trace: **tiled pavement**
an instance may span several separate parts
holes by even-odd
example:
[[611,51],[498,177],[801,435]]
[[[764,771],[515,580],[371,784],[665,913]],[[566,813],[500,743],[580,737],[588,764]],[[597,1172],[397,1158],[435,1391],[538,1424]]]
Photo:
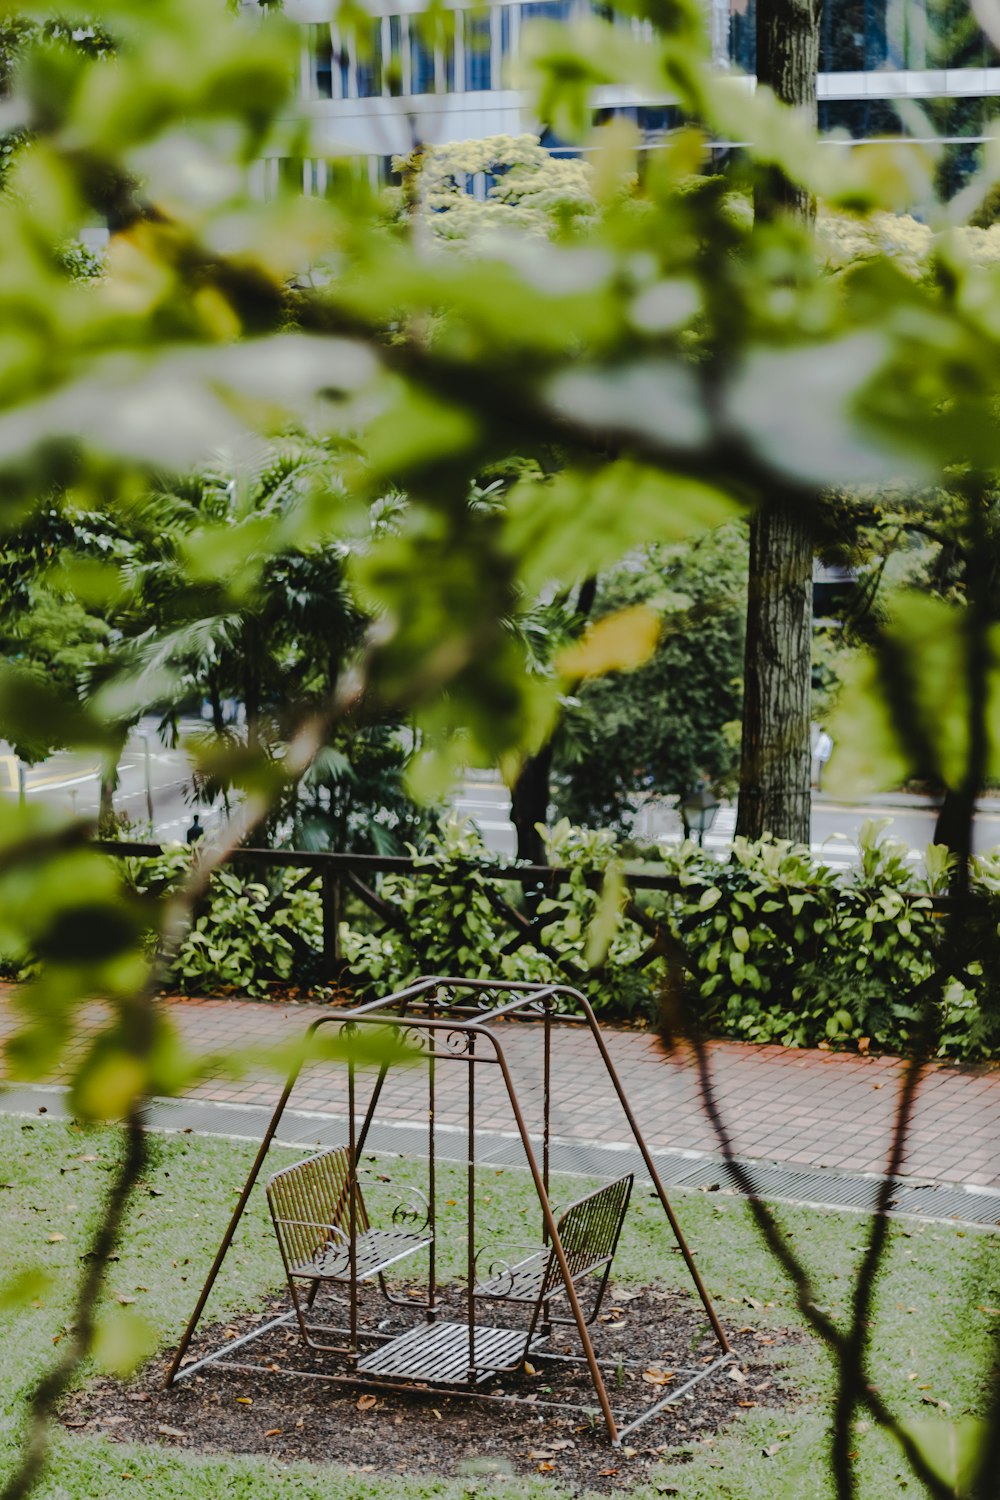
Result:
[[[736,1153],[743,1158],[852,1173],[883,1171],[902,1064],[898,1060],[715,1041],[709,1049],[717,1096]],[[920,1180],[1000,1188],[1000,1070],[932,1066],[924,1074],[903,1173]],[[649,1033],[608,1029],[606,1042],[651,1148],[719,1154],[719,1144],[701,1106],[696,1076],[688,1056],[668,1054]],[[568,1140],[626,1143],[628,1131],[591,1038],[584,1030],[559,1027],[553,1042],[553,1133]],[[165,1000],[170,1016],[195,1051],[211,1051],[235,1045],[268,1047],[298,1037],[325,1007],[230,1000]],[[537,1027],[510,1022],[499,1028],[530,1128],[537,1121],[541,1092],[541,1059]],[[346,1114],[345,1074],[334,1065],[314,1065],[304,1073],[291,1102],[295,1109]],[[426,1113],[426,1070],[397,1068],[383,1096],[380,1115],[390,1120],[424,1120]],[[203,1100],[270,1105],[281,1090],[276,1075],[258,1072],[239,1080],[209,1079],[192,1092]],[[514,1125],[496,1068],[477,1068],[475,1126],[486,1131],[511,1131]],[[440,1123],[464,1127],[467,1120],[467,1065],[438,1067],[437,1116]],[[0,1035],[12,1024],[0,998]]]

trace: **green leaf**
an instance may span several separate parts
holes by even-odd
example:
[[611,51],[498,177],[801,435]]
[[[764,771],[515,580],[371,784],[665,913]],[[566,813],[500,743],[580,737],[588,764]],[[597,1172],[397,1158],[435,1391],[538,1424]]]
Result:
[[105,1370],[121,1378],[130,1375],[142,1361],[154,1352],[158,1342],[158,1331],[150,1321],[130,1307],[110,1307],[99,1315],[95,1332],[92,1352],[96,1363]]
[[606,960],[611,943],[621,921],[621,911],[628,894],[623,872],[619,863],[615,862],[606,869],[599,897],[589,926],[585,951],[585,961],[590,968],[600,967]]
[[55,1283],[52,1274],[39,1267],[26,1267],[13,1272],[0,1283],[0,1310],[17,1309],[45,1297],[52,1289]]
[[988,1435],[988,1425],[983,1419],[967,1415],[954,1420],[931,1417],[900,1419],[900,1425],[917,1444],[928,1463],[944,1485],[950,1486],[956,1498],[971,1496],[978,1473],[981,1455]]

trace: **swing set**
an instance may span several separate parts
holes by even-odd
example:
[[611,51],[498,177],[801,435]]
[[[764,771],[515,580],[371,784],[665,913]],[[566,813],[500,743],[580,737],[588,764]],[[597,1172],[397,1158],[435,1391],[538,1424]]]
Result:
[[[435,1392],[518,1405],[530,1399],[511,1390],[483,1389],[523,1372],[528,1358],[586,1367],[612,1444],[617,1446],[636,1428],[679,1399],[732,1358],[729,1344],[688,1247],[587,998],[568,985],[426,977],[391,995],[317,1019],[308,1034],[336,1026],[345,1045],[346,1140],[274,1172],[266,1182],[266,1195],[292,1306],[240,1336],[193,1359],[187,1352],[299,1078],[301,1064],[290,1073],[166,1377],[167,1386],[214,1366],[266,1374],[278,1371],[275,1362],[252,1362],[255,1341],[298,1328],[309,1362],[279,1370],[358,1389]],[[614,1408],[594,1336],[634,1184],[631,1172],[608,1181],[556,1213],[550,1197],[553,1097],[553,1031],[571,1025],[589,1032],[674,1237],[719,1349],[717,1355],[682,1373],[675,1387],[637,1414]],[[542,1211],[539,1239],[512,1252],[479,1239],[477,1212],[477,1105],[486,1092],[506,1106]],[[361,1167],[363,1153],[395,1076],[411,1077],[413,1062],[426,1072],[426,1193],[407,1185],[403,1198],[385,1212],[373,1206],[391,1180]],[[440,1097],[457,1098],[455,1083],[464,1097],[467,1145],[464,1262],[458,1299],[439,1283],[439,1252],[445,1249],[439,1224]],[[505,1029],[512,1020],[538,1028],[541,1078],[515,1077],[504,1048]],[[362,1029],[376,1027],[392,1041],[391,1059],[366,1064]],[[580,1353],[567,1355],[550,1347],[556,1325],[577,1336]],[[390,1270],[417,1272],[420,1284],[401,1296],[385,1274]],[[593,1406],[541,1401],[533,1393],[530,1404],[589,1414]],[[341,1319],[346,1301],[346,1327],[325,1321],[322,1291]],[[377,1286],[382,1317],[372,1316],[363,1284]],[[533,1133],[527,1117],[540,1094],[541,1112]]]

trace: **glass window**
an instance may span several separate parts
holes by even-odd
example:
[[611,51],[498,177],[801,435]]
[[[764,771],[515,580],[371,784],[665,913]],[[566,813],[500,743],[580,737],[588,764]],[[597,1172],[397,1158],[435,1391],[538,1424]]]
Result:
[[333,97],[333,49],[329,26],[316,25],[309,28],[311,35],[312,97],[328,99]]
[[[335,96],[344,99],[349,97],[350,59],[345,35],[334,29],[332,34],[334,40],[333,57]],[[339,94],[335,91],[339,84]]]
[[389,42],[390,52],[384,66],[385,79],[388,92],[394,96],[401,94],[403,90],[402,55],[402,36],[401,17],[392,15],[389,19]]
[[421,24],[422,18],[413,15],[410,19],[410,58],[411,80],[410,93],[415,94],[428,94],[434,92],[435,84],[434,53],[433,48],[429,43],[428,27]]
[[[926,37],[927,66],[934,68],[952,68],[966,66],[997,66],[997,52],[985,38],[965,0],[925,0],[924,5],[918,0],[907,0],[911,32],[916,31],[918,23],[922,22]],[[917,16],[910,15],[914,9],[922,13]]]
[[359,26],[355,39],[355,45],[357,56],[357,97],[362,98],[377,96],[382,94],[381,20],[377,19],[365,26]]
[[[980,31],[965,0],[824,0],[820,28],[820,72],[871,71],[998,65],[998,55]],[[732,62],[751,74],[755,66],[755,0],[729,0],[729,55]]]
[[[752,74],[755,67],[755,0],[730,0],[729,51],[730,60],[743,71]],[[824,8],[824,19],[829,7],[828,3]]]
[[683,114],[677,106],[642,106],[636,109],[636,122],[644,132],[665,133],[679,128],[683,123]]
[[311,28],[313,33],[312,57],[313,95],[318,98],[329,99],[333,97],[333,68],[334,64],[332,40],[329,26],[317,25]]
[[513,5],[505,4],[500,7],[500,44],[501,58],[506,58],[511,55],[513,48],[512,36],[513,24]]
[[456,25],[460,22],[461,17],[456,15],[449,17],[445,15],[443,25],[443,35],[441,39],[441,58],[443,65],[443,79],[438,79],[438,88],[449,94],[455,91]]
[[855,139],[892,136],[898,136],[904,133],[898,115],[890,102],[874,99],[861,100],[821,101],[818,108],[820,130],[829,131],[835,128],[845,129]]
[[491,64],[491,30],[489,13],[465,12],[464,42],[465,90],[471,92],[488,90],[492,87]]
[[571,0],[531,0],[521,5],[521,16],[522,22],[534,20],[565,21],[569,19],[571,10]]

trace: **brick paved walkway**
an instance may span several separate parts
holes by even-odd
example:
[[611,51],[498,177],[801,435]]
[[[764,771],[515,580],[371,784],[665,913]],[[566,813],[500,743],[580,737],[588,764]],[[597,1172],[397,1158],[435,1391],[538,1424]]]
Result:
[[[883,1168],[901,1063],[893,1059],[716,1042],[709,1047],[718,1097],[739,1156],[802,1167],[828,1167],[844,1172],[878,1172]],[[1000,1070],[934,1066],[927,1071],[919,1095],[904,1173],[923,1180],[1000,1188]],[[718,1142],[702,1110],[694,1070],[685,1056],[669,1056],[650,1034],[608,1029],[608,1046],[651,1147],[719,1154]],[[628,1141],[627,1128],[588,1033],[566,1027],[555,1034],[553,1050],[553,1133],[566,1138],[611,1143]],[[164,1003],[193,1050],[204,1052],[236,1045],[270,1046],[299,1036],[324,1007],[229,1000],[173,1000]],[[503,1027],[504,1044],[531,1127],[539,1117],[541,1064],[538,1028],[510,1023]],[[346,1113],[344,1072],[331,1064],[307,1069],[291,1101],[297,1109]],[[426,1106],[424,1069],[396,1069],[379,1111],[388,1120],[421,1120]],[[239,1081],[211,1079],[192,1091],[197,1098],[270,1105],[280,1089],[274,1075],[254,1074]],[[495,1069],[477,1069],[477,1128],[510,1131],[514,1124]],[[443,1124],[466,1124],[466,1065],[438,1067],[438,1120]],[[11,1026],[0,995],[0,1035]]]

